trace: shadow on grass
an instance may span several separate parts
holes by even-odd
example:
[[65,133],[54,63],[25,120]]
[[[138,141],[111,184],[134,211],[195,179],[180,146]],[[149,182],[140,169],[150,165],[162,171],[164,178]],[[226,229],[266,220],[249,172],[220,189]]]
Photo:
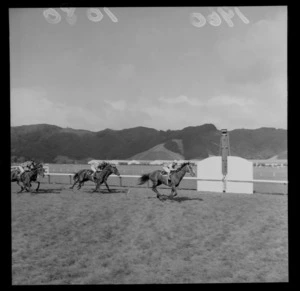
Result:
[[181,203],[181,202],[194,200],[195,202],[195,200],[198,201],[203,201],[203,199],[202,198],[198,198],[184,197],[180,197],[176,196],[178,197],[171,197],[166,199],[172,201],[173,201]]
[[[92,194],[102,194],[106,195],[109,194],[107,195],[114,194],[128,194],[129,190],[127,189],[110,189],[110,193],[107,189],[100,189],[100,191],[89,190],[90,191],[85,190],[80,192],[82,192]],[[81,190],[76,190],[79,191]]]
[[[203,199],[201,198],[182,197],[177,197],[179,196],[173,197],[167,195],[163,195],[162,193],[161,198],[161,200],[162,202],[167,201],[177,202],[180,203],[186,201],[203,201]],[[156,197],[148,197],[148,199],[159,199]]]
[[11,192],[19,195],[26,194],[33,194],[35,195],[48,193],[49,194],[60,194],[62,190],[65,190],[63,189],[39,189],[37,193],[35,190],[35,188],[32,192],[28,191],[24,191],[20,192],[19,191],[13,192]]
[[64,190],[64,188],[57,188],[59,189],[55,188],[57,189],[39,189],[37,193],[35,190],[31,192],[27,192],[27,193],[36,194],[43,194],[48,193],[53,194],[57,194],[61,193],[62,190]]

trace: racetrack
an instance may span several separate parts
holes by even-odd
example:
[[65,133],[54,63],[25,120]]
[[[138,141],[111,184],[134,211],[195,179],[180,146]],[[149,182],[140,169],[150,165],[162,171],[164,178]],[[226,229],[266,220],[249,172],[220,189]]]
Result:
[[[17,194],[18,186],[12,182],[12,284],[128,284],[151,283],[199,283],[242,282],[288,282],[288,252],[287,195],[235,194],[200,193],[192,190],[178,190],[179,196],[171,200],[159,201],[151,190],[146,188],[123,188],[112,186],[113,193],[109,193],[102,187],[103,193],[90,193],[92,186],[84,186],[81,191],[72,191],[68,189],[69,185],[55,184],[41,184],[41,192],[36,194],[26,193]],[[169,194],[170,189],[161,189],[162,194]]]

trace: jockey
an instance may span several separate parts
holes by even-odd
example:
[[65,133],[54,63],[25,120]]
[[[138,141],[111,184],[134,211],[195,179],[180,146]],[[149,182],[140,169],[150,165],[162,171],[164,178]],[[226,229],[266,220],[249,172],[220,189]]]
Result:
[[97,161],[96,161],[92,163],[91,166],[91,170],[93,171],[92,176],[92,177],[94,180],[94,176],[97,171],[100,171],[104,169],[108,164],[108,163],[104,161],[101,163]]
[[104,161],[99,165],[99,169],[102,170],[108,165],[109,165],[109,163],[105,161]]
[[167,181],[169,181],[171,172],[172,171],[176,170],[176,166],[177,164],[174,160],[173,162],[163,167],[164,170],[167,174]]
[[18,168],[20,172],[19,174],[19,178],[25,171],[31,171],[36,165],[36,163],[31,159],[19,165]]

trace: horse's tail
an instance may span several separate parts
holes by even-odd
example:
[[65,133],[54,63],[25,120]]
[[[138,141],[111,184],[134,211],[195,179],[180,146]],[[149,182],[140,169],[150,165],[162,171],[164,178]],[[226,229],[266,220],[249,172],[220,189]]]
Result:
[[78,179],[78,172],[74,174],[73,179],[74,181]]
[[11,181],[16,180],[18,176],[18,174],[17,170],[13,170],[11,173]]
[[151,174],[145,174],[141,176],[138,181],[139,181],[138,184],[139,185],[141,185],[148,181],[150,179],[149,176]]

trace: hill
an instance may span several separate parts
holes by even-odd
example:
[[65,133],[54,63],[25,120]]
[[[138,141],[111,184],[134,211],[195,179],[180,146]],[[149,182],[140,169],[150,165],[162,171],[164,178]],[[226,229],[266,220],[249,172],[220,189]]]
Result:
[[[221,132],[212,124],[206,124],[199,126],[186,127],[181,130],[169,130],[165,131],[144,127],[138,127],[120,130],[107,129],[96,132],[67,128],[46,124],[36,124],[23,126],[11,127],[11,154],[13,162],[19,162],[25,159],[32,158],[45,162],[53,163],[65,160],[69,162],[82,161],[89,159],[143,159],[183,159],[202,159],[212,155],[218,155]],[[231,154],[250,159],[268,159],[287,151],[287,130],[271,128],[250,129],[236,129],[229,132]]]
[[280,153],[279,154],[274,156],[271,158],[269,159],[272,160],[287,160],[287,151],[284,151]]
[[173,151],[169,150],[165,147],[165,144],[160,144],[148,150],[133,156],[129,159],[138,160],[178,160],[185,159],[183,158],[185,157],[180,154]]

